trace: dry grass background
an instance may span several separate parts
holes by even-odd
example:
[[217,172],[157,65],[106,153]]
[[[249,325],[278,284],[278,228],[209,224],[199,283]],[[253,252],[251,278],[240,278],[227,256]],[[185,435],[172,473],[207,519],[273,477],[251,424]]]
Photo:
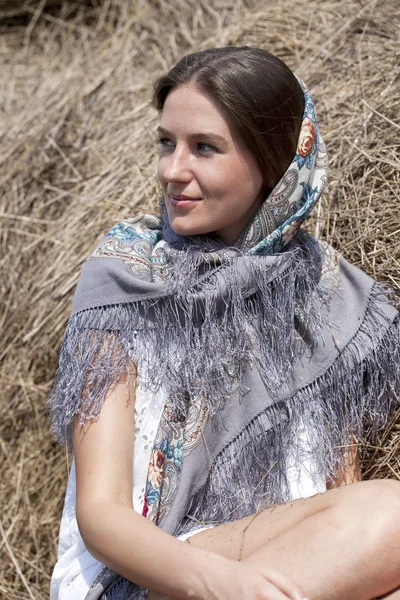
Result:
[[[149,107],[152,79],[189,52],[214,46],[235,45],[259,46],[275,52],[307,82],[312,91],[330,156],[331,170],[329,188],[312,221],[312,229],[339,248],[345,256],[381,281],[388,281],[400,291],[399,149],[400,145],[399,0],[272,0],[260,3],[255,0],[42,0],[0,1],[0,286],[1,302],[0,325],[1,395],[0,416],[1,471],[0,486],[0,597],[14,600],[47,598],[50,573],[56,557],[57,535],[70,457],[52,440],[44,404],[55,372],[59,347],[82,263],[101,235],[117,222],[140,209],[153,208],[159,191],[154,177],[157,158],[153,135],[158,116]],[[388,431],[381,448],[371,449],[364,466],[366,477],[400,477],[400,414]]]

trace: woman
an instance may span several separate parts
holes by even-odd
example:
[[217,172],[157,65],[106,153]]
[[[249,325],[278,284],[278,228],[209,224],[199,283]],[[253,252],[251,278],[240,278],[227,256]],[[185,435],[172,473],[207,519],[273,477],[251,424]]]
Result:
[[346,261],[330,247],[299,229],[324,190],[327,171],[326,154],[309,91],[282,61],[264,50],[241,47],[208,50],[187,56],[155,84],[153,104],[160,111],[158,177],[162,188],[161,215],[140,215],[119,224],[110,231],[85,263],[62,347],[59,370],[51,398],[54,427],[60,438],[73,446],[74,455],[60,532],[59,558],[53,574],[51,598],[121,599],[162,597],[230,600],[285,599],[368,600],[387,594],[393,600],[400,597],[400,483],[393,481],[360,482],[356,444],[374,441],[396,405],[399,380],[399,318],[389,292]]

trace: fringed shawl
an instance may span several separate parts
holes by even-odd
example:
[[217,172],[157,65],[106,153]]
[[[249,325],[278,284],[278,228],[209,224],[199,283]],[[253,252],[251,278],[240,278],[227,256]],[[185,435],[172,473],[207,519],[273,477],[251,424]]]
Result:
[[[59,368],[50,399],[53,427],[61,441],[71,443],[71,422],[79,415],[82,423],[98,416],[107,392],[130,373],[132,364],[136,363],[140,384],[153,392],[164,389],[168,397],[154,443],[149,469],[143,515],[173,535],[192,530],[198,523],[217,524],[241,518],[271,505],[291,500],[286,470],[289,462],[300,465],[312,456],[314,478],[333,479],[347,458],[350,442],[375,443],[398,402],[400,370],[399,320],[392,293],[342,258],[332,247],[299,229],[322,193],[326,180],[327,166],[325,146],[319,132],[311,97],[304,83],[305,111],[296,154],[292,163],[232,249],[206,236],[185,238],[171,231],[165,209],[161,217],[142,215],[122,222],[108,233],[85,263],[61,350]],[[143,589],[105,569],[87,597],[97,599],[110,582],[114,581],[103,597],[110,599],[143,596]],[[307,428],[307,448],[298,442]]]

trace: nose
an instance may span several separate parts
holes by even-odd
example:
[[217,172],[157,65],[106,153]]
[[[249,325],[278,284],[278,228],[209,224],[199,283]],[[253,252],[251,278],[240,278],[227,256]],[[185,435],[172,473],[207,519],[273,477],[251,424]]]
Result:
[[188,182],[191,180],[192,176],[190,168],[189,151],[183,146],[176,146],[173,150],[161,157],[159,161],[159,171],[160,177],[169,183],[172,182]]

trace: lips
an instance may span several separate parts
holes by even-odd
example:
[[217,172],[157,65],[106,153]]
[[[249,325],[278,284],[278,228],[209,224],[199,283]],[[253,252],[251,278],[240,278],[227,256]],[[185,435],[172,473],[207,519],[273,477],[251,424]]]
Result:
[[201,198],[193,198],[188,196],[182,195],[169,195],[171,205],[175,208],[183,208],[192,205],[201,200]]
[[195,201],[202,199],[200,198],[195,198],[183,195],[176,195],[170,194],[170,197],[178,201],[182,200]]

